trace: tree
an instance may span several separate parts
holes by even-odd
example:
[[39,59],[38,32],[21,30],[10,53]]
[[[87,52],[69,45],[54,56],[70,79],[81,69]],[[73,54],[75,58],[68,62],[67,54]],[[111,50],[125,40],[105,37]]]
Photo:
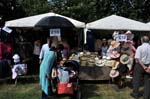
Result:
[[25,13],[21,5],[18,5],[16,2],[16,0],[1,0],[0,3],[0,15],[4,21],[5,21],[18,18],[22,17],[26,14]]
[[64,15],[70,16],[82,21],[87,22],[88,22],[99,19],[100,18],[105,17],[109,15],[115,14],[129,18],[145,22],[149,20],[150,20],[150,17],[148,12],[150,9],[150,1],[148,0],[144,0],[144,3],[143,0],[91,0],[93,1],[89,0],[49,0],[50,10]]

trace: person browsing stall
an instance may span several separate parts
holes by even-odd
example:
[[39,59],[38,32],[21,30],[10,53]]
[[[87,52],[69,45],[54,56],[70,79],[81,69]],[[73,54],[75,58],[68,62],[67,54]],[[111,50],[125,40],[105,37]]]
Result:
[[41,99],[48,99],[49,96],[52,95],[52,86],[51,82],[52,76],[51,78],[52,70],[52,69],[56,62],[56,55],[55,48],[53,47],[51,47],[46,53],[40,65],[40,68],[39,79],[40,77],[39,81],[40,79],[40,84],[42,92],[42,94]]
[[43,59],[46,53],[50,50],[52,42],[52,39],[49,37],[47,37],[47,43],[42,45],[42,46],[39,57],[40,61],[39,62],[40,64]]
[[150,79],[149,81],[150,77],[150,50],[149,37],[147,36],[143,36],[141,39],[142,45],[138,47],[135,54],[136,64],[134,68],[133,81],[133,93],[132,91],[131,96],[137,99],[141,96],[139,92],[140,83],[141,81],[141,79],[144,75],[144,99],[150,99]]

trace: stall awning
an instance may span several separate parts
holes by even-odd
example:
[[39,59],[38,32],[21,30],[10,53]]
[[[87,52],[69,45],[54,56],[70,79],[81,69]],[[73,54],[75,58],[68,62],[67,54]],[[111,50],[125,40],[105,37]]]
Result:
[[150,28],[147,24],[137,21],[123,17],[115,15],[113,15],[106,17],[95,21],[93,22],[87,23],[86,26],[88,29],[93,29],[108,30],[125,30],[140,31],[150,31]]
[[5,26],[10,27],[70,27],[83,28],[85,27],[85,23],[83,22],[78,21],[74,19],[61,15],[55,13],[51,13],[51,12],[49,13],[41,14],[33,16],[31,16],[27,17],[14,20],[8,21],[5,23]]

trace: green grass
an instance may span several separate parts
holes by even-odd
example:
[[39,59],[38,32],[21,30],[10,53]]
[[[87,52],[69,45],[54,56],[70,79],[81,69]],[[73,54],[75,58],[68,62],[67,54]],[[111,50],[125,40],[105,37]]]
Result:
[[[81,99],[133,99],[130,95],[130,94],[132,90],[130,88],[126,87],[125,90],[117,92],[113,89],[113,85],[111,84],[82,84],[82,94],[83,98]],[[39,82],[34,82],[36,83],[18,83],[17,86],[15,86],[12,84],[0,84],[0,99],[40,99],[41,93],[40,87],[38,83]],[[68,99],[68,97],[59,97],[59,99]]]
[[40,92],[41,94],[40,90],[39,85],[36,83],[32,84],[17,84],[17,86],[15,86],[12,84],[6,84],[0,85],[0,99],[38,99],[40,96]]

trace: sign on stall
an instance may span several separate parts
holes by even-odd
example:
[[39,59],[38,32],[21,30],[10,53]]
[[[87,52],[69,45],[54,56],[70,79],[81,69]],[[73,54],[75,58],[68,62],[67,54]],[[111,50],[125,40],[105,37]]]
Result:
[[50,29],[49,32],[50,36],[60,36],[61,35],[60,30],[61,29],[58,28],[54,29]]
[[117,35],[116,36],[116,40],[119,41],[127,41],[127,35],[123,34],[119,34]]

